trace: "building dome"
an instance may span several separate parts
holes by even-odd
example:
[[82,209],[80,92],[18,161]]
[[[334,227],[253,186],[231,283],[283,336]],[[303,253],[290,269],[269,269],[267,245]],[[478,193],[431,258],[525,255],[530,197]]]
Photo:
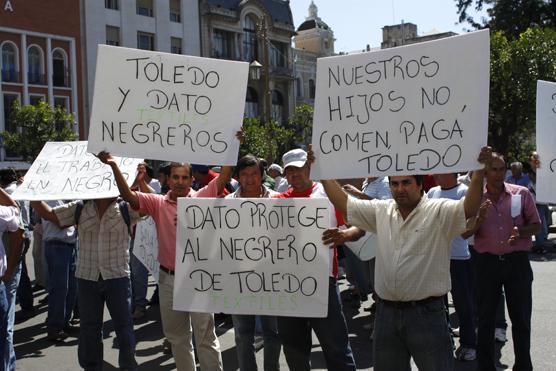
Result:
[[308,10],[308,15],[303,23],[298,27],[297,31],[302,31],[314,29],[318,28],[319,29],[329,30],[329,26],[318,17],[318,9],[312,0]]

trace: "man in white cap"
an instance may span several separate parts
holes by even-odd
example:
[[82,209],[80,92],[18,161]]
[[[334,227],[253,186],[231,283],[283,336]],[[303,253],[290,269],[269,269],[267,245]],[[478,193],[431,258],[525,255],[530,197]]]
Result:
[[[356,370],[355,363],[349,341],[346,322],[342,311],[337,284],[337,276],[338,270],[336,246],[348,239],[355,239],[359,237],[359,230],[351,228],[345,231],[332,230],[332,234],[327,237],[325,234],[324,244],[334,243],[334,247],[330,248],[331,261],[329,279],[328,313],[326,318],[278,317],[278,329],[287,363],[291,370],[302,371],[307,371],[311,369],[310,359],[311,351],[312,329],[316,334],[323,351],[328,369],[337,371],[350,370]],[[312,181],[310,177],[310,165],[307,161],[307,153],[301,149],[295,149],[283,154],[283,160],[286,177],[290,186],[286,192],[280,194],[278,198],[327,198],[322,184]],[[330,212],[331,227],[344,224],[340,213]],[[329,209],[334,210],[331,204]]]
[[289,185],[286,179],[282,176],[283,172],[283,169],[277,164],[274,163],[269,166],[268,171],[267,170],[268,175],[274,179],[275,183],[274,191],[280,192],[281,193],[287,191]]

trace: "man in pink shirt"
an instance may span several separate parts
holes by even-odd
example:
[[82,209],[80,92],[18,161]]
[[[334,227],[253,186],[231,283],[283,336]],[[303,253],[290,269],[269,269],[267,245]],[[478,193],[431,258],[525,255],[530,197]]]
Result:
[[191,165],[186,163],[171,163],[168,184],[170,191],[165,195],[151,194],[136,192],[131,190],[116,163],[108,153],[100,153],[98,157],[103,162],[111,166],[121,195],[134,209],[142,213],[152,216],[156,224],[159,246],[158,258],[160,265],[159,288],[160,308],[164,334],[172,346],[172,351],[178,370],[195,371],[196,365],[193,347],[191,327],[193,327],[198,356],[203,371],[215,371],[222,370],[222,364],[219,341],[215,333],[214,316],[210,313],[200,313],[186,312],[173,310],[173,296],[176,244],[177,197],[216,197],[222,194],[226,183],[230,180],[232,172],[231,166],[223,166],[220,176],[211,181],[197,192],[190,188],[193,180]]
[[501,155],[493,154],[494,159],[486,169],[486,185],[482,201],[491,203],[485,215],[478,215],[475,227],[475,249],[478,253],[476,260],[479,325],[477,355],[480,371],[496,371],[494,338],[496,310],[501,292],[503,286],[506,295],[506,301],[512,325],[515,359],[514,370],[533,370],[530,354],[531,315],[532,309],[532,285],[533,275],[529,260],[528,253],[532,246],[531,236],[540,231],[540,221],[533,197],[527,188],[503,182],[507,165]]

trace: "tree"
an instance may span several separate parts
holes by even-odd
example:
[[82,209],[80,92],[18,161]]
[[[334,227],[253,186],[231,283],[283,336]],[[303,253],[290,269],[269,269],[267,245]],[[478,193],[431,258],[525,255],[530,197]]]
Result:
[[[512,38],[518,37],[521,33],[531,27],[556,27],[556,0],[456,0],[460,22],[468,22],[473,28],[483,28],[488,27],[495,31],[503,31],[508,36]],[[482,19],[478,22],[469,14],[469,10],[474,6],[475,10],[479,11],[486,9],[489,19]]]
[[53,141],[67,141],[76,140],[77,136],[70,127],[74,121],[74,117],[62,107],[53,107],[42,101],[37,105],[27,105],[23,106],[15,100],[9,119],[11,127],[15,128],[14,132],[3,131],[2,135],[5,147],[10,152],[19,155],[26,161],[32,162],[36,157],[46,142]]
[[293,115],[289,121],[288,126],[294,133],[294,137],[293,139],[295,143],[291,143],[299,146],[308,144],[311,140],[312,133],[313,117],[314,111],[313,107],[307,104],[302,104],[296,107]]
[[265,159],[270,163],[279,157],[283,152],[285,147],[291,143],[294,136],[293,130],[279,126],[276,122],[272,121],[268,123],[264,123],[258,118],[245,118],[243,124],[245,139],[243,144],[240,148],[240,156],[251,154]]
[[491,73],[489,115],[489,143],[499,152],[506,155],[510,160],[518,160],[526,158],[535,145],[534,137],[535,129],[536,93],[536,80],[543,80],[556,81],[556,31],[552,29],[533,28],[524,32],[515,39],[508,38],[503,32],[492,33],[491,38]]

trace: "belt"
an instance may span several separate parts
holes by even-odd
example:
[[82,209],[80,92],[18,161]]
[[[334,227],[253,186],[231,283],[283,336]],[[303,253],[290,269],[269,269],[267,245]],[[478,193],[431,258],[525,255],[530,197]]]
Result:
[[508,261],[522,257],[528,254],[526,251],[517,251],[513,252],[504,254],[493,254],[489,253],[481,254],[482,255],[495,259],[499,261]]
[[159,266],[160,270],[170,275],[174,275],[175,273],[175,271],[165,267],[161,265]]
[[438,300],[442,300],[444,298],[440,296],[432,296],[427,298],[419,300],[413,301],[394,301],[386,300],[379,298],[378,299],[379,301],[388,306],[389,306],[401,309],[406,308],[414,307],[418,306]]

